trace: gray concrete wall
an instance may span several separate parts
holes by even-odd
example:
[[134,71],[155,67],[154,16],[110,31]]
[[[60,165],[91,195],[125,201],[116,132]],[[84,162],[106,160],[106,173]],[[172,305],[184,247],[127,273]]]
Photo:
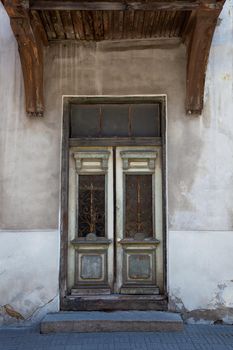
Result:
[[[233,55],[232,0],[227,0],[214,37],[208,68],[205,95],[205,107],[201,117],[189,117],[185,115],[184,107],[185,95],[185,69],[186,63],[185,48],[182,44],[171,42],[162,48],[157,46],[156,42],[146,43],[92,43],[51,45],[45,52],[45,96],[46,112],[43,119],[30,119],[26,116],[24,108],[24,93],[21,69],[16,43],[10,28],[9,21],[3,8],[0,3],[0,99],[1,103],[0,112],[0,194],[1,198],[0,219],[0,246],[4,245],[11,253],[10,264],[7,257],[0,256],[0,299],[2,322],[10,322],[5,305],[9,305],[27,319],[33,311],[41,307],[42,313],[54,308],[54,302],[50,305],[49,301],[57,295],[58,286],[59,234],[59,203],[62,100],[62,95],[94,95],[167,94],[168,110],[167,120],[168,210],[168,284],[172,308],[181,309],[186,313],[204,308],[211,310],[220,308],[218,298],[213,299],[219,285],[225,285],[224,291],[226,298],[222,298],[222,304],[228,311],[233,307],[231,299],[232,279],[229,272],[231,259],[230,248],[233,244],[233,221],[232,216],[233,188],[233,97],[232,83],[233,63]],[[31,273],[30,262],[32,258],[30,250],[32,246],[36,249],[39,264],[48,255],[48,267],[43,263],[41,269],[35,264],[36,279],[32,283],[27,277],[27,271]],[[14,242],[16,238],[24,258],[24,275],[19,264],[19,255],[15,254]],[[10,290],[16,281],[20,277],[19,294],[5,293],[7,286]],[[205,278],[198,284],[197,279],[203,272],[202,267],[204,263],[206,268]],[[49,232],[53,243],[45,249],[47,237],[45,232]],[[49,288],[42,275],[48,274],[52,277]],[[31,243],[37,234],[36,247],[28,243],[29,231]],[[33,296],[27,291],[28,283],[33,291]],[[188,274],[185,266],[190,266]],[[218,249],[220,240],[222,247]],[[225,257],[220,259],[224,251]]]

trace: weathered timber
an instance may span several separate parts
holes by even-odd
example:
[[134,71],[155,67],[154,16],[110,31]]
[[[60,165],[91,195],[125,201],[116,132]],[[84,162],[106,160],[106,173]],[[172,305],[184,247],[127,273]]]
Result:
[[103,40],[104,36],[103,22],[102,11],[94,11],[93,16],[93,20],[94,36],[96,41],[98,41]]
[[61,18],[65,32],[65,35],[67,39],[75,39],[75,35],[74,28],[71,16],[71,13],[68,11],[65,11],[61,12]]
[[70,124],[69,119],[70,107],[68,101],[64,99],[63,110],[63,126],[62,149],[61,177],[61,186],[60,190],[61,202],[60,228],[61,245],[60,246],[60,259],[59,280],[60,294],[61,306],[66,295],[67,291],[67,277],[68,269],[67,265],[68,263],[67,259],[68,255],[68,206],[69,174],[69,144]]
[[53,24],[56,34],[57,38],[62,39],[60,40],[65,39],[65,35],[64,28],[59,11],[51,11],[51,16]]
[[51,16],[50,15],[49,11],[48,11],[41,12],[41,14],[43,19],[43,23],[45,23],[45,27],[48,34],[49,41],[50,40],[52,40],[56,38],[56,35],[55,26]]
[[25,100],[27,113],[32,116],[42,116],[44,111],[43,88],[43,41],[45,44],[46,40],[45,34],[41,35],[42,31],[41,25],[37,17],[33,16],[20,0],[11,1],[9,0],[2,0],[4,6],[10,18],[11,26],[17,40],[23,73],[25,90]]
[[43,43],[46,47],[49,44],[47,35],[38,12],[36,11],[31,11],[32,21],[31,19],[32,26],[34,29],[34,31],[38,32]]
[[124,13],[124,21],[123,30],[124,28],[123,38],[133,38],[133,31],[134,15],[134,11],[128,11]]
[[92,12],[90,11],[83,11],[82,14],[84,28],[85,36],[86,40],[94,40],[94,26]]
[[152,146],[157,146],[161,145],[161,138],[159,137],[155,137],[151,138],[147,137],[131,138],[123,137],[119,138],[113,137],[115,138],[106,138],[100,137],[102,138],[74,138],[69,140],[69,144],[71,147],[80,146],[138,146],[142,145],[147,146],[147,145]]
[[[187,65],[186,88],[186,114],[201,114],[203,107],[203,102],[206,70],[207,66],[210,48],[218,17],[221,11],[221,8],[214,8],[212,9],[201,7],[197,10],[193,11],[186,25],[183,38],[187,46]],[[221,3],[222,7],[224,3],[223,0]]]
[[140,39],[142,38],[143,26],[144,26],[145,12],[143,11],[135,11],[134,18],[133,34],[134,38]]
[[104,36],[104,40],[108,40],[112,39],[113,35],[112,24],[113,12],[111,11],[103,11],[103,20]]
[[[30,0],[29,3],[30,9],[43,10],[82,10],[86,11],[105,10],[114,10],[118,11],[135,10],[153,11],[158,10],[171,10],[169,11],[180,10],[185,11],[192,10],[199,7],[203,2],[199,0],[183,1],[184,0],[176,1],[155,1],[157,0],[145,1],[142,0],[138,1],[73,1],[51,0]],[[218,7],[218,2],[212,0],[205,3],[205,7]]]
[[156,15],[156,11],[155,13],[154,11],[148,12],[149,11],[145,12],[144,22],[143,29],[143,37],[148,38],[152,37],[151,36],[152,28],[153,30],[154,19]]
[[81,11],[72,11],[71,14],[73,24],[76,37],[79,40],[84,40],[85,38],[85,36],[83,24],[82,15]]
[[114,39],[118,39],[116,40],[122,39],[123,35],[124,21],[124,12],[122,11],[114,11],[113,14],[113,30],[114,36],[113,34]]
[[78,311],[102,311],[125,310],[149,310],[166,311],[168,307],[167,301],[167,297],[164,295],[130,295],[113,294],[109,295],[97,295],[75,296],[68,296],[62,300],[62,310],[71,311],[69,310]]
[[[39,13],[42,22],[50,42],[63,41],[63,40],[70,41],[80,40],[91,41],[134,39],[138,38],[145,39],[153,37],[179,37],[183,26],[184,18],[188,17],[187,11],[167,11],[163,10],[159,11],[74,11],[60,11],[56,10],[52,11],[48,10],[40,11],[32,10],[36,13]],[[173,23],[176,24],[172,35],[171,28]],[[174,13],[177,14],[175,23],[173,22]]]

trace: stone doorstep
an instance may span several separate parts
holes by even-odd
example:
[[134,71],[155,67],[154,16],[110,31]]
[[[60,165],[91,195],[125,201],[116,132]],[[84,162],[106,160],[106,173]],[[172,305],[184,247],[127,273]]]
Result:
[[168,312],[156,311],[122,311],[104,312],[94,311],[90,312],[84,311],[75,312],[69,311],[71,312],[62,312],[49,314],[41,321],[40,330],[42,334],[62,332],[75,332],[79,333],[98,332],[143,332],[166,331],[183,331],[183,321],[180,314]]

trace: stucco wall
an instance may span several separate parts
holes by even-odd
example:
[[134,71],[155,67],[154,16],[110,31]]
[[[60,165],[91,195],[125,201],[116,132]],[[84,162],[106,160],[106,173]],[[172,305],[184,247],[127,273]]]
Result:
[[169,231],[169,282],[170,306],[171,310],[180,311],[188,322],[218,322],[233,323],[233,286],[232,269],[233,231]]
[[227,1],[221,14],[215,33],[211,49],[207,72],[205,94],[205,107],[201,117],[183,120],[180,116],[174,119],[169,115],[168,138],[168,195],[169,201],[168,270],[168,280],[170,300],[170,307],[181,311],[190,322],[197,321],[223,321],[227,323],[233,323],[233,274],[232,270],[233,226],[233,193],[231,189],[233,184],[233,40],[233,1]]
[[57,229],[58,225],[59,197],[59,168],[60,146],[60,117],[61,113],[55,115],[54,120],[26,118],[24,104],[24,90],[20,60],[16,42],[10,27],[9,20],[1,2],[0,5],[0,98],[0,162],[1,166],[0,185],[1,201],[0,218],[0,229]]
[[42,317],[48,311],[52,312],[57,310],[59,306],[58,274],[59,262],[59,235],[57,231],[8,231],[0,231],[0,325],[3,323],[12,324],[19,323],[17,324],[29,325]]
[[[53,45],[45,50],[45,96],[46,112],[43,119],[27,118],[24,109],[24,94],[21,69],[17,47],[6,15],[0,3],[0,107],[0,194],[1,198],[0,219],[0,246],[5,248],[0,256],[0,299],[2,323],[16,320],[7,314],[5,305],[9,305],[26,318],[33,314],[35,320],[48,310],[58,309],[57,293],[58,289],[59,247],[59,202],[62,95],[167,94],[168,103],[167,130],[168,230],[168,285],[172,309],[182,309],[188,319],[198,319],[199,314],[189,314],[193,310],[208,309],[218,309],[217,316],[213,315],[212,319],[221,316],[226,321],[232,306],[231,248],[233,244],[233,217],[232,213],[233,193],[233,95],[232,83],[233,63],[233,37],[232,0],[228,0],[224,8],[214,37],[207,74],[204,111],[201,117],[187,117],[184,111],[185,89],[185,46],[173,41],[160,49],[155,42],[145,43],[113,43]],[[13,247],[18,247],[22,253],[24,274],[19,263],[20,257]],[[7,287],[10,291],[19,279],[18,294],[12,291],[6,295]],[[28,279],[34,268],[36,278]],[[219,305],[219,288],[223,294]],[[207,272],[203,275],[203,265]],[[37,259],[33,258],[35,249]],[[204,319],[210,316],[202,314]],[[39,307],[40,313],[35,312]],[[224,254],[224,259],[219,258]]]

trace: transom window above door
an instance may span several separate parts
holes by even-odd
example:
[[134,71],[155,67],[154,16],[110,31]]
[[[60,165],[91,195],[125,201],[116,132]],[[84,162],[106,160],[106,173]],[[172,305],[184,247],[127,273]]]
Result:
[[109,138],[116,137],[120,138],[161,137],[161,104],[157,102],[155,103],[131,103],[109,104],[71,104],[71,108],[70,113],[71,117],[70,122],[70,138]]

